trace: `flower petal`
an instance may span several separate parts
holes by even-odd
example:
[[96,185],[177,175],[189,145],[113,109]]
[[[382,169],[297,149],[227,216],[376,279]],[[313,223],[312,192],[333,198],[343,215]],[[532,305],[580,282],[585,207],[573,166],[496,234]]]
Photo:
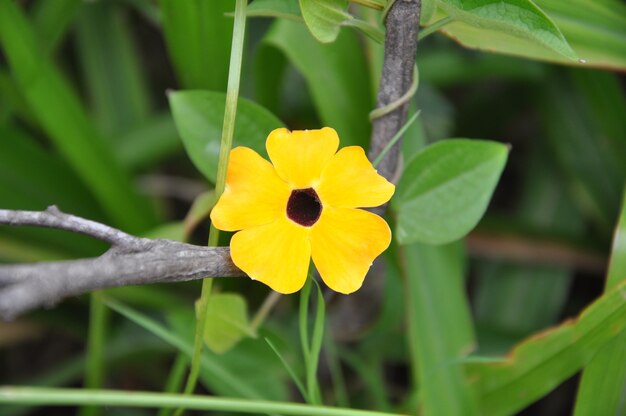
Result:
[[230,245],[233,262],[253,279],[261,281],[276,291],[285,294],[293,293],[301,289],[305,283],[311,256],[311,247],[309,239],[310,229],[300,226],[285,218],[281,218],[269,224],[246,229],[237,233],[232,237]]
[[369,212],[357,209],[324,207],[320,220],[312,227],[311,236],[312,258],[324,282],[333,290],[346,294],[351,293],[360,288],[367,272],[375,258],[379,255],[389,246],[391,239],[391,231],[385,220],[378,216]]
[[227,174],[225,191],[211,212],[211,218],[216,228],[227,231],[234,231],[246,228],[270,223],[280,217],[285,217],[286,205],[291,191],[288,186],[276,173],[271,164],[251,149],[244,147],[238,147],[231,150]]
[[338,135],[334,129],[326,127],[318,130],[290,131],[283,128],[274,130],[269,134],[266,145],[269,156],[279,176],[286,181],[295,189],[302,189],[314,186],[319,180],[322,172],[337,150],[339,143]]
[[349,146],[341,149],[331,160],[322,174],[320,183],[316,190],[323,204],[335,207],[355,208],[360,207],[373,207],[381,205],[390,200],[395,190],[395,186],[376,172],[371,163],[367,158],[363,149],[357,146]]

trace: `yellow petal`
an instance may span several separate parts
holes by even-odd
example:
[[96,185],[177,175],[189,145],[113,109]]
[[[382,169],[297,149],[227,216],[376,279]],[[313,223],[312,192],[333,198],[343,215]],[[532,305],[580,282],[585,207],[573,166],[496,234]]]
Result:
[[360,207],[373,207],[381,205],[389,200],[395,191],[395,186],[378,174],[366,156],[364,150],[357,146],[349,146],[341,149],[331,160],[322,174],[320,183],[316,190],[323,204],[335,207],[355,208]]
[[216,228],[227,231],[234,231],[246,228],[270,223],[280,217],[284,217],[290,190],[287,184],[279,178],[271,164],[251,149],[244,147],[238,147],[231,150],[228,168],[225,191],[211,212],[211,218]]
[[339,145],[339,137],[334,129],[328,127],[318,130],[290,131],[283,128],[274,130],[269,134],[266,145],[269,156],[279,176],[286,181],[295,189],[299,189],[312,187],[319,182],[321,173],[336,152]]
[[391,232],[386,222],[380,217],[369,212],[357,209],[324,207],[320,220],[312,227],[311,236],[312,258],[324,282],[333,290],[346,294],[351,293],[360,288],[367,272],[375,258],[379,255],[389,246],[391,239]]
[[253,279],[261,281],[276,291],[285,294],[293,293],[301,289],[305,283],[311,256],[311,247],[309,239],[310,230],[296,224],[284,217],[266,225],[246,229],[237,233],[232,237],[230,245],[233,262]]

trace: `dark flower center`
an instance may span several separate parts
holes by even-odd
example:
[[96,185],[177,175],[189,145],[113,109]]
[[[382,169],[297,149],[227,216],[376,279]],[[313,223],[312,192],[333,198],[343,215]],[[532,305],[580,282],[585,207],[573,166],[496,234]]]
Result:
[[313,188],[309,188],[305,189],[301,189],[293,190],[288,201],[286,211],[288,218],[297,223],[303,226],[309,227],[316,223],[320,216],[322,211],[322,207],[321,202],[317,194]]

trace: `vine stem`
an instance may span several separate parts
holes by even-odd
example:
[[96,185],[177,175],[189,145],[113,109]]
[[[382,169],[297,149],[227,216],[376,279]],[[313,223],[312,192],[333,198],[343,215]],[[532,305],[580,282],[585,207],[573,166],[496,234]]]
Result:
[[[225,107],[225,110],[215,190],[216,199],[222,194],[225,188],[226,176],[230,151],[232,146],[237,108],[243,52],[246,20],[247,0],[236,0],[233,33]],[[204,334],[207,321],[206,317],[209,297],[212,289],[212,279],[204,279],[203,281],[196,327],[194,343],[194,350],[191,363],[191,368],[184,392],[187,396],[192,393],[196,385],[199,373],[204,339]],[[217,246],[219,242],[219,231],[211,224],[208,242],[208,246]],[[180,408],[176,413],[177,416],[183,413],[184,408]]]
[[450,23],[454,21],[454,19],[451,15],[441,19],[426,27],[420,31],[418,37],[418,41],[423,39],[445,26]]

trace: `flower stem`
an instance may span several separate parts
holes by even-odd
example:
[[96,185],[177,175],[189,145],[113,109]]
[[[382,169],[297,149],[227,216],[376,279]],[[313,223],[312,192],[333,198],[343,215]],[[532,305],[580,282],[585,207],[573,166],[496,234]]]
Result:
[[[244,43],[246,16],[247,0],[236,0],[233,32],[224,118],[215,190],[215,195],[217,199],[224,191],[229,156],[232,145],[237,107]],[[206,316],[208,301],[212,287],[212,279],[203,279],[199,311],[197,319],[194,343],[194,350],[191,363],[191,367],[184,393],[191,394],[195,387],[199,373],[206,322]],[[211,223],[208,246],[217,246],[219,241],[219,232]],[[182,414],[182,407],[176,414]]]

